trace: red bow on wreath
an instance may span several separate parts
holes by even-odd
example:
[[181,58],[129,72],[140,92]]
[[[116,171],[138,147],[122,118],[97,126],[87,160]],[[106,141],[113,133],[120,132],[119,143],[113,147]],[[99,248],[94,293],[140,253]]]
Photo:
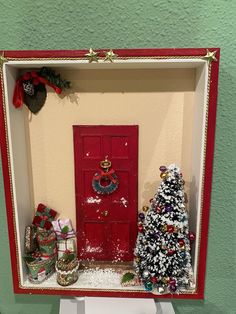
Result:
[[106,172],[102,170],[98,170],[101,172],[94,176],[95,181],[96,180],[99,180],[105,178],[109,178],[112,183],[116,184],[118,180],[113,176],[115,172],[112,168],[110,171]]

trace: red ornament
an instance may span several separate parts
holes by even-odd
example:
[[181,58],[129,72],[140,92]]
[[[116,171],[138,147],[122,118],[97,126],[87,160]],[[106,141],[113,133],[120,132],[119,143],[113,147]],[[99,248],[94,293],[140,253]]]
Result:
[[158,206],[156,206],[156,209],[157,213],[161,213],[162,209]]
[[153,284],[156,284],[158,281],[159,280],[155,277],[153,277],[150,279]]
[[192,243],[195,239],[196,238],[194,233],[193,232],[189,232],[189,238]]
[[176,251],[171,249],[169,250],[168,250],[167,254],[168,256],[172,256],[175,252]]
[[143,226],[142,224],[138,224],[138,230],[139,232],[143,232],[144,231]]
[[178,239],[178,243],[180,247],[184,246],[185,243],[184,240],[180,239],[179,241]]
[[167,225],[167,232],[172,233],[174,232],[174,226],[172,225]]

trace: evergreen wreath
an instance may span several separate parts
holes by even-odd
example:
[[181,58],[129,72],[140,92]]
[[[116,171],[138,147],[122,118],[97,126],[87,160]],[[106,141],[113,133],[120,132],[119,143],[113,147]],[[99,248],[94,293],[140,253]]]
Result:
[[[92,180],[92,186],[95,192],[102,195],[109,194],[113,193],[118,187],[119,182],[118,179],[118,178],[113,169],[109,170],[111,171],[106,172],[102,170],[99,170],[99,172],[95,173]],[[107,185],[103,185],[101,184],[101,180],[110,180],[110,183]]]

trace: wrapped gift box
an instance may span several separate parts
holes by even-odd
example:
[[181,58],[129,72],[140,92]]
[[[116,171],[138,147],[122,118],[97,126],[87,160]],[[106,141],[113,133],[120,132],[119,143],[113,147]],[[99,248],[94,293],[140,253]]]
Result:
[[39,227],[44,228],[48,230],[52,227],[52,223],[51,223],[55,218],[57,214],[58,213],[54,210],[40,203],[37,208],[34,219],[33,220],[33,224]]
[[75,233],[72,226],[71,221],[70,219],[64,219],[66,220],[59,219],[55,221],[52,221],[52,225],[55,233],[56,233],[57,239],[60,240],[67,239],[75,237]]
[[57,242],[58,258],[59,259],[63,257],[64,253],[68,252],[72,253],[76,253],[76,239],[74,238],[69,238],[71,239],[60,240]]

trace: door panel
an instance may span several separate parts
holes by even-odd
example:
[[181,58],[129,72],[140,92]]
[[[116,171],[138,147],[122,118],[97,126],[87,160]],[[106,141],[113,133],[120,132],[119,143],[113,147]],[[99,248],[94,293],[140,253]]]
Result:
[[[137,219],[138,155],[138,126],[73,126],[74,140],[75,172],[75,187],[76,199],[78,242],[78,250],[80,258],[84,259],[107,260],[115,260],[119,257],[120,260],[132,260],[134,247],[137,233]],[[112,163],[112,168],[114,169],[119,181],[118,189],[109,195],[101,195],[94,191],[92,187],[92,180],[94,175],[100,167],[100,161],[104,160],[106,155]]]

